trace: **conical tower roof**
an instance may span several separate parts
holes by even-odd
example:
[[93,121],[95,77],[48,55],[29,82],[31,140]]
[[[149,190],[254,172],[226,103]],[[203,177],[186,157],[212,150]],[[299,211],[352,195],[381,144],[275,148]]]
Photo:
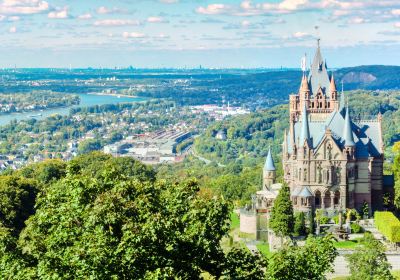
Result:
[[330,83],[329,76],[326,67],[326,63],[323,58],[321,52],[319,38],[318,40],[317,49],[310,69],[309,80],[311,87],[311,93],[316,94],[319,88],[320,87],[321,87],[325,95],[326,91],[328,91]]
[[330,84],[330,91],[331,93],[336,92],[337,92],[337,90],[335,82],[333,72],[332,74]]
[[310,90],[309,91],[309,86],[308,81],[304,73],[302,78],[300,90],[302,92],[309,92]]
[[276,170],[272,156],[271,149],[269,148],[268,154],[265,162],[264,169],[266,171],[274,171]]
[[304,101],[304,104],[302,114],[302,120],[300,137],[300,141],[299,145],[302,146],[303,146],[305,141],[309,141],[310,138],[309,127],[307,112],[306,105]]
[[343,135],[344,143],[345,147],[354,147],[355,145],[352,128],[350,116],[349,111],[349,109],[347,105],[346,110],[345,121]]

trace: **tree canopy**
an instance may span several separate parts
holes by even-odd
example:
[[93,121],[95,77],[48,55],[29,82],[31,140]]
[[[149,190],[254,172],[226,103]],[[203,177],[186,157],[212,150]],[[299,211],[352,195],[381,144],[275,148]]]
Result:
[[392,280],[396,279],[392,276],[390,271],[391,267],[387,260],[384,245],[379,241],[375,239],[371,233],[365,233],[361,246],[356,247],[355,251],[353,254],[346,256],[348,261],[351,274],[350,280],[355,280],[362,279],[369,280]]

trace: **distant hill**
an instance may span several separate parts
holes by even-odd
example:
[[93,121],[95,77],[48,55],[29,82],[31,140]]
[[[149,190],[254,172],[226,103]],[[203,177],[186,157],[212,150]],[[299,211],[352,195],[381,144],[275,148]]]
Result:
[[377,90],[394,89],[400,89],[400,66],[393,66],[374,65],[370,66],[363,66],[344,68],[340,69],[335,72],[335,78],[339,81],[344,81],[346,90],[359,89]]
[[[98,69],[80,70],[76,69],[71,71],[59,69],[25,69],[9,70],[0,70],[0,93],[30,92],[33,88],[32,80],[41,81],[33,87],[37,90],[49,90],[58,92],[75,93],[101,92],[106,89],[115,91],[121,94],[129,94],[153,98],[164,98],[172,100],[181,105],[221,104],[224,100],[225,104],[229,101],[232,106],[244,106],[253,110],[269,108],[275,105],[287,103],[289,94],[297,92],[299,87],[302,74],[301,70],[289,69],[145,69],[102,70]],[[346,90],[362,89],[369,90],[395,90],[400,89],[400,66],[373,65],[344,68],[333,71],[339,90],[342,79]]]

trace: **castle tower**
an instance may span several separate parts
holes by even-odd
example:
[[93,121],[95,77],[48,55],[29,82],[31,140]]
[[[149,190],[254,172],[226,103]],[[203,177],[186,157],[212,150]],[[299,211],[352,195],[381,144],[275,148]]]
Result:
[[350,157],[353,157],[354,155],[355,149],[356,143],[355,145],[353,134],[351,121],[348,105],[346,108],[345,122],[344,125],[343,136],[345,149],[345,153]]
[[272,186],[271,185],[275,183],[276,175],[276,170],[272,155],[270,147],[268,153],[263,170],[263,189],[268,189]]

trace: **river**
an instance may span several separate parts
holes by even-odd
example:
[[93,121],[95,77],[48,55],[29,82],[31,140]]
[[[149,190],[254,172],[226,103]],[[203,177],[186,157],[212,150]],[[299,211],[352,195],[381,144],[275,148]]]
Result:
[[37,119],[43,119],[50,116],[55,114],[64,115],[68,115],[71,108],[82,107],[88,107],[98,105],[112,104],[123,103],[138,102],[146,100],[146,98],[134,97],[128,97],[122,96],[119,98],[113,95],[106,95],[84,94],[74,94],[80,96],[81,101],[79,105],[71,106],[67,107],[46,109],[41,111],[35,111],[20,113],[16,113],[0,115],[0,126],[8,124],[13,119],[20,120],[32,118],[33,115]]

